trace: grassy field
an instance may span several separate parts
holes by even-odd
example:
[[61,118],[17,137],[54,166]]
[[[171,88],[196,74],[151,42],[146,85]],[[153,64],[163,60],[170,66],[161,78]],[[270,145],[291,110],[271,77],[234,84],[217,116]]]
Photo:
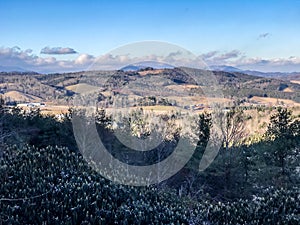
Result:
[[3,96],[4,99],[9,99],[14,101],[23,102],[41,102],[42,100],[41,98],[28,94],[23,93],[19,91],[10,91],[3,94]]
[[82,93],[93,92],[99,90],[99,87],[91,85],[85,83],[81,83],[79,84],[71,85],[64,87],[68,90],[72,91],[76,93]]
[[293,83],[300,84],[300,81],[298,80],[292,80],[289,82]]
[[252,97],[250,101],[253,101],[257,103],[258,104],[263,104],[271,106],[282,105],[282,103],[287,106],[300,106],[300,103],[298,103],[292,100],[286,99],[282,99],[266,97],[261,97],[255,96],[253,97]]

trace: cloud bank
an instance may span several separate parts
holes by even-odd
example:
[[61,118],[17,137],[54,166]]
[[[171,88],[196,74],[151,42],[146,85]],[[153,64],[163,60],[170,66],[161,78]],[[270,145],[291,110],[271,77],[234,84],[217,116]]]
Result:
[[180,52],[171,52],[165,56],[151,55],[140,57],[132,57],[129,55],[117,55],[107,54],[96,57],[87,53],[79,54],[74,60],[60,60],[52,56],[46,57],[35,55],[31,49],[27,49],[23,50],[16,46],[11,48],[7,47],[0,47],[0,66],[15,67],[23,68],[25,70],[36,71],[42,73],[67,72],[72,71],[79,71],[93,69],[119,69],[130,64],[142,61],[154,61],[167,63],[176,66],[183,66],[201,68],[207,68],[214,65],[226,65],[235,67],[246,70],[258,70],[264,72],[269,72],[273,71],[284,72],[300,71],[300,57],[292,56],[288,58],[274,58],[270,59],[256,58],[252,58],[248,57],[243,53],[238,50],[234,50],[227,52],[214,51],[205,53],[194,57],[180,57],[182,53]]
[[75,54],[77,53],[74,49],[66,47],[67,48],[59,47],[44,47],[41,51],[40,53],[42,54],[57,55],[71,54]]

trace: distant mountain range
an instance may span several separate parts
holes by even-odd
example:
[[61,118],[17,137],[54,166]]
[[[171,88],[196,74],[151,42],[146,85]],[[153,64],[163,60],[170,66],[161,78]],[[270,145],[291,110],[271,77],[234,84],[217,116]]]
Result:
[[169,64],[165,63],[164,63],[153,61],[142,61],[137,63],[131,64],[122,68],[121,69],[121,70],[126,71],[138,71],[146,68],[161,69],[172,69],[175,67]]
[[13,66],[1,66],[0,64],[0,72],[29,72],[29,70],[26,70],[22,68]]
[[223,65],[213,65],[215,66],[210,66],[210,70],[217,71],[232,72],[242,72],[244,71],[235,67]]
[[[275,78],[285,80],[299,80],[300,78],[300,72],[264,72],[252,70],[243,70],[236,67],[225,65],[213,65],[212,67],[211,65],[209,70],[214,71],[220,71],[227,72],[231,73],[236,72],[242,73],[250,75],[255,76],[270,78]],[[172,69],[175,67],[171,65],[166,63],[165,63],[153,61],[144,61],[132,64],[131,64],[121,68],[122,71],[127,72],[132,71],[136,72],[147,68],[160,69]],[[12,66],[1,66],[0,64],[0,72],[5,72],[9,73],[13,72],[20,73],[30,73],[37,74],[34,72],[20,67]]]
[[295,79],[300,77],[300,72],[263,72],[251,70],[243,70],[235,67],[223,65],[215,65],[210,67],[210,70],[215,71],[233,72],[237,72],[244,73],[250,75],[262,77],[275,78],[287,80],[292,80],[294,77]]
[[[237,72],[255,76],[271,78],[283,79],[286,80],[299,79],[300,75],[300,72],[264,72],[252,70],[243,70],[232,66],[222,65],[213,65],[215,66],[210,66],[210,70],[214,71],[233,72]],[[155,69],[170,69],[175,68],[169,64],[152,61],[142,61],[144,62],[134,63],[136,64],[131,64],[122,68],[121,70],[126,71],[138,71],[142,69],[144,69],[148,67]]]

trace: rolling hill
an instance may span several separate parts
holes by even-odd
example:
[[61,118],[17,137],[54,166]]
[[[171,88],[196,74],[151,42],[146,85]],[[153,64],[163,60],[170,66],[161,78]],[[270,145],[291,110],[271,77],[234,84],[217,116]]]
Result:
[[192,99],[192,97],[203,96],[203,90],[206,88],[213,91],[216,85],[221,89],[225,98],[230,99],[250,99],[255,96],[260,97],[265,97],[291,100],[296,102],[300,102],[300,84],[294,80],[278,79],[251,75],[240,72],[211,71],[182,67],[157,69],[149,67],[133,71],[86,71],[71,73],[39,74],[34,73],[30,74],[16,73],[0,73],[0,92],[4,98],[17,102],[44,101],[52,102],[55,104],[65,104],[77,95],[87,92],[100,91],[106,98],[126,96],[131,99],[152,96],[158,96],[169,99],[174,102],[185,97]]

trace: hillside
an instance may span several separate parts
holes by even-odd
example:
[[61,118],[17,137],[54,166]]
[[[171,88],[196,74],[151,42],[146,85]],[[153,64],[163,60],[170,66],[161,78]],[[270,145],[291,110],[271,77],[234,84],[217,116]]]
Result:
[[40,102],[42,99],[38,97],[28,94],[23,93],[19,91],[9,91],[5,93],[4,92],[3,97],[6,99],[10,102],[12,101],[23,102]]
[[31,73],[0,73],[0,92],[6,101],[27,102],[46,101],[55,104],[66,104],[75,96],[81,93],[97,91],[107,98],[110,96],[125,96],[130,99],[137,98],[142,98],[148,96],[160,96],[178,102],[178,98],[189,97],[192,102],[191,96],[196,96],[203,97],[205,88],[214,90],[215,86],[211,78],[213,74],[217,84],[227,99],[243,99],[250,100],[253,96],[286,99],[300,103],[300,84],[294,80],[290,81],[249,75],[239,72],[210,71],[181,67],[183,68],[163,69],[144,68],[137,71],[87,71],[72,73],[41,74]]

